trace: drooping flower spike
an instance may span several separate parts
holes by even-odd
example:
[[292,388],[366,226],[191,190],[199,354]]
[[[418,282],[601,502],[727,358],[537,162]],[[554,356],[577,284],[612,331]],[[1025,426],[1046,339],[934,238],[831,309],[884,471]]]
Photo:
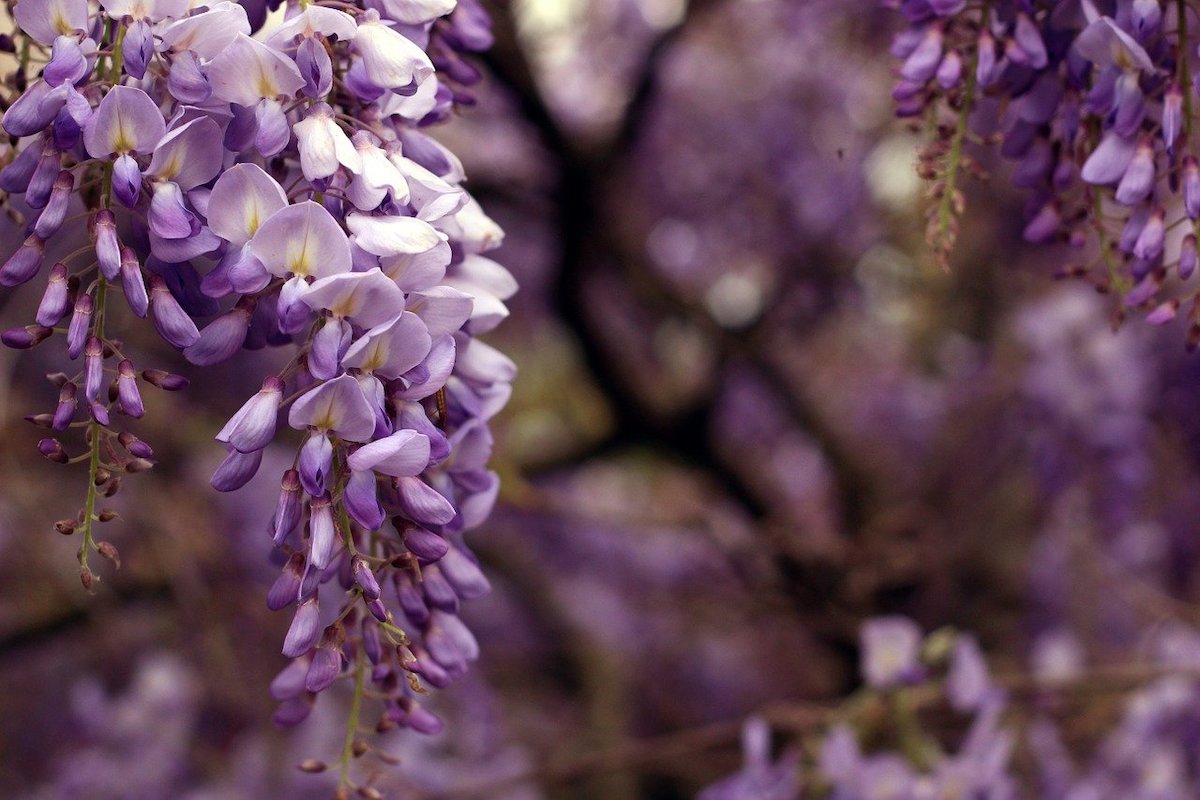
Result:
[[[239,358],[244,348],[285,347],[279,367],[214,436],[225,454],[210,483],[220,491],[235,491],[258,473],[268,447],[296,447],[294,466],[285,472],[270,528],[272,543],[286,552],[286,567],[267,599],[272,608],[296,607],[282,650],[292,661],[270,689],[282,704],[275,720],[288,726],[303,721],[318,694],[347,672],[368,676],[382,700],[379,726],[435,732],[442,723],[418,701],[423,682],[444,687],[478,655],[478,647],[456,611],[488,588],[461,535],[484,521],[496,495],[488,421],[508,394],[512,363],[473,338],[503,320],[515,284],[504,268],[478,254],[501,244],[503,234],[468,194],[461,162],[422,129],[445,118],[480,76],[467,56],[490,45],[489,18],[475,0],[371,0],[356,7],[288,4],[280,24],[264,37],[256,34],[277,2],[192,4],[179,0],[17,0],[14,33],[47,58],[39,78],[25,61],[11,83],[22,91],[5,113],[2,127],[18,142],[14,156],[0,171],[0,190],[21,195],[34,212],[22,242],[0,260],[0,286],[37,285],[36,319],[3,333],[4,343],[26,349],[63,335],[73,373],[55,381],[52,413],[33,417],[64,438],[45,438],[38,449],[53,462],[89,462],[88,496],[79,519],[81,580],[90,590],[97,579],[86,559],[95,551],[116,561],[115,548],[96,540],[97,496],[116,489],[116,476],[153,467],[153,447],[117,425],[146,413],[145,385],[174,391],[187,386],[183,376],[134,366],[139,356],[111,338],[107,323],[126,306],[197,368]],[[45,269],[49,245],[69,255]],[[68,437],[82,426],[80,449]]]

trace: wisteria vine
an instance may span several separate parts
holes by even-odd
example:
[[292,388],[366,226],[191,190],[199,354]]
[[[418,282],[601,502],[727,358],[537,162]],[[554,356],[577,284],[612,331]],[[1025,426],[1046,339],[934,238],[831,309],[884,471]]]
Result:
[[[266,600],[272,610],[295,609],[282,649],[289,662],[270,686],[281,727],[303,722],[319,694],[344,676],[354,687],[344,748],[338,763],[340,793],[356,788],[349,764],[367,751],[364,697],[382,702],[376,730],[404,727],[432,734],[442,722],[420,702],[428,687],[443,687],[465,672],[479,648],[458,614],[460,603],[488,593],[489,584],[461,535],[488,518],[499,480],[487,467],[492,445],[489,421],[506,403],[516,368],[506,356],[476,338],[498,325],[517,286],[508,270],[481,254],[499,245],[504,234],[463,187],[466,174],[455,155],[423,131],[468,103],[480,74],[466,57],[491,45],[490,19],[476,0],[227,1],[196,5],[180,0],[20,0],[9,8],[16,27],[0,43],[17,61],[2,122],[12,144],[0,178],[6,211],[26,228],[26,239],[0,267],[0,286],[13,287],[48,276],[34,323],[4,331],[4,344],[26,349],[61,336],[71,368],[48,377],[59,393],[54,411],[28,418],[51,432],[37,447],[51,462],[88,464],[87,496],[79,515],[56,524],[63,534],[80,533],[80,579],[89,590],[97,579],[87,559],[93,551],[119,563],[115,547],[96,538],[96,525],[115,516],[101,503],[116,492],[122,475],[153,468],[153,448],[120,425],[120,416],[143,416],[142,388],[184,389],[187,379],[161,369],[138,369],[110,324],[114,315],[145,319],[193,365],[209,366],[267,346],[293,346],[295,355],[215,435],[227,452],[210,483],[219,491],[238,490],[256,474],[282,414],[304,438],[284,475],[269,534],[287,561]],[[81,452],[68,436],[82,432]]]

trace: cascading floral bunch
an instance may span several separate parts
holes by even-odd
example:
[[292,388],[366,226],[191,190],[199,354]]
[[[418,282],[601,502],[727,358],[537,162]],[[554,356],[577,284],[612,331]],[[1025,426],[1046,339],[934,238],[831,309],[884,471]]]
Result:
[[[515,369],[510,359],[474,337],[498,325],[517,286],[507,270],[481,254],[499,245],[503,233],[465,189],[460,160],[421,130],[468,102],[479,74],[464,57],[491,45],[489,19],[476,0],[299,0],[277,12],[280,0],[191,4],[183,0],[21,0],[10,10],[17,27],[3,43],[20,62],[11,82],[21,93],[6,107],[2,123],[14,146],[0,177],[11,216],[28,215],[27,237],[0,268],[0,284],[11,288],[47,276],[35,323],[5,331],[3,342],[24,349],[62,335],[75,374],[50,375],[59,392],[55,411],[29,419],[56,432],[38,444],[47,459],[90,464],[87,500],[79,517],[58,523],[62,533],[82,532],[81,576],[89,588],[95,579],[86,561],[92,549],[116,559],[116,550],[93,537],[93,523],[112,517],[98,502],[116,491],[119,476],[153,466],[151,446],[118,427],[119,415],[142,416],[141,386],[182,389],[184,378],[155,368],[139,372],[105,323],[118,310],[114,295],[195,365],[211,365],[267,345],[294,345],[295,355],[215,436],[228,453],[211,480],[218,491],[235,491],[255,475],[281,415],[303,436],[292,468],[285,472],[270,532],[287,561],[267,600],[272,609],[295,608],[282,653],[292,661],[271,685],[281,726],[305,719],[317,694],[347,674],[356,688],[342,765],[362,751],[358,718],[367,680],[384,700],[379,729],[402,726],[433,733],[442,723],[417,700],[429,686],[445,687],[477,657],[477,643],[457,615],[461,602],[482,596],[490,586],[461,536],[489,516],[499,481],[487,468],[492,442],[488,421],[506,403]],[[57,436],[82,428],[87,450],[74,456]]]
[[885,5],[898,9],[908,24],[893,41],[899,79],[892,94],[900,117],[926,117],[932,137],[921,156],[919,171],[934,183],[927,238],[944,263],[953,245],[963,201],[960,185],[963,170],[978,167],[967,148],[974,141],[998,145],[1001,156],[1014,162],[1011,181],[1030,192],[1023,235],[1031,242],[1066,241],[1085,253],[1061,272],[1085,278],[1120,297],[1123,309],[1143,308],[1152,324],[1169,322],[1185,307],[1190,347],[1200,344],[1200,306],[1195,280],[1200,214],[1200,176],[1193,109],[1199,96],[1194,75],[1200,31],[1200,8],[1188,0],[1162,3],[1158,0],[885,0]]

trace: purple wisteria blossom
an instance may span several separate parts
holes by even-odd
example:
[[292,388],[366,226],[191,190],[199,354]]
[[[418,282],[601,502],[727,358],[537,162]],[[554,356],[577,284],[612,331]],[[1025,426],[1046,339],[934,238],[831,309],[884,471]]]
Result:
[[[61,433],[83,412],[87,450],[79,455],[53,437],[38,446],[51,461],[90,463],[88,499],[79,517],[81,575],[90,588],[89,551],[115,556],[115,549],[93,538],[98,498],[117,474],[152,467],[152,449],[131,433],[114,429],[119,416],[144,415],[139,383],[179,389],[183,379],[158,371],[138,371],[107,323],[118,313],[115,294],[192,365],[208,367],[264,343],[292,346],[292,356],[214,437],[227,451],[211,485],[226,492],[248,483],[281,433],[280,414],[297,433],[295,467],[286,471],[270,534],[287,564],[269,599],[272,608],[296,607],[282,652],[292,660],[271,690],[282,704],[275,721],[290,726],[306,717],[317,695],[345,675],[360,700],[369,682],[382,703],[379,729],[400,726],[433,733],[442,723],[423,706],[424,682],[443,687],[479,655],[474,638],[457,614],[461,602],[485,594],[489,586],[461,535],[485,521],[498,491],[487,421],[505,404],[516,368],[505,356],[474,338],[502,320],[516,283],[504,268],[480,254],[501,244],[503,234],[470,197],[460,162],[423,130],[472,98],[465,89],[480,78],[462,57],[490,45],[487,15],[473,2],[398,0],[376,3],[213,3],[193,7],[181,0],[19,0],[13,11],[22,48],[21,93],[4,116],[3,127],[18,145],[0,183],[36,211],[23,241],[0,267],[0,283],[11,287],[34,281],[59,239],[90,242],[51,266],[34,324],[5,332],[9,346],[33,347],[65,329],[67,356],[82,360],[79,374],[59,379],[55,413],[34,419]],[[29,82],[31,50],[47,62],[39,77]],[[282,11],[270,30],[263,26],[268,10]]]

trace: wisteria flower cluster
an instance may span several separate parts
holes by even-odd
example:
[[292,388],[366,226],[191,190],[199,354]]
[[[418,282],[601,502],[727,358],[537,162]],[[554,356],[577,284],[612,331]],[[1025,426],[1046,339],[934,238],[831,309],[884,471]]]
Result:
[[983,170],[969,152],[973,142],[998,146],[1001,155],[1014,163],[1010,180],[1029,192],[1023,236],[1031,242],[1065,241],[1080,251],[1060,272],[1083,277],[1120,298],[1121,309],[1145,309],[1150,323],[1165,324],[1185,309],[1190,347],[1200,344],[1200,311],[1195,284],[1200,193],[1194,110],[1199,95],[1195,77],[1200,10],[1187,0],[1163,3],[1158,0],[1088,0],[968,2],[964,0],[886,0],[909,24],[895,36],[892,48],[899,77],[892,93],[899,116],[925,120],[932,139],[921,155],[919,172],[933,182],[927,237],[943,264],[948,260],[963,209],[962,172]]
[[[119,294],[132,317],[145,319],[193,365],[209,366],[265,346],[294,345],[295,355],[215,435],[228,454],[210,481],[218,491],[236,491],[254,476],[283,416],[302,437],[292,467],[285,472],[269,533],[287,561],[266,602],[295,616],[281,649],[291,661],[271,686],[280,726],[302,722],[318,694],[346,674],[356,686],[341,776],[348,756],[362,753],[357,716],[367,680],[384,700],[379,729],[401,726],[429,733],[441,724],[418,698],[462,674],[479,651],[458,613],[461,602],[486,594],[489,583],[460,535],[488,518],[499,480],[487,467],[492,445],[489,421],[506,403],[515,369],[510,359],[475,337],[497,326],[517,285],[508,271],[482,254],[500,244],[503,233],[465,189],[462,163],[424,130],[472,99],[479,73],[465,57],[490,45],[490,21],[476,0],[337,0],[190,4],[180,0],[19,0],[12,11],[17,29],[1,43],[20,59],[12,84],[21,92],[4,111],[3,126],[15,145],[0,178],[11,216],[28,214],[27,237],[0,267],[0,284],[11,288],[44,276],[44,292],[33,323],[3,333],[7,345],[25,349],[62,336],[68,360],[82,365],[49,377],[59,391],[54,411],[29,418],[54,432],[38,446],[51,461],[90,464],[85,509],[57,525],[62,533],[82,532],[81,580],[91,588],[90,550],[117,559],[115,548],[94,538],[93,525],[113,517],[100,503],[117,490],[120,475],[153,467],[152,446],[119,427],[119,418],[143,416],[142,388],[182,389],[186,379],[158,369],[139,370],[111,331]],[[62,436],[81,428],[86,448],[76,455]]]

